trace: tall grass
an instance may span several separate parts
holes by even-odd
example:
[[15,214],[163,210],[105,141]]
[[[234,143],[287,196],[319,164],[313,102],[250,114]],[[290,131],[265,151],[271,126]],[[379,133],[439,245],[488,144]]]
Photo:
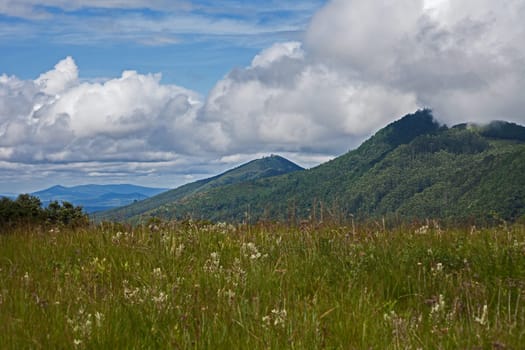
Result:
[[392,230],[339,227],[304,228],[230,226],[225,224],[201,225],[186,223],[125,230],[116,226],[101,226],[87,230],[56,232],[22,232],[0,236],[0,349],[43,348],[115,348],[310,349],[336,348],[345,349],[520,349],[525,342],[525,228],[520,226],[481,230],[442,230],[437,227]]

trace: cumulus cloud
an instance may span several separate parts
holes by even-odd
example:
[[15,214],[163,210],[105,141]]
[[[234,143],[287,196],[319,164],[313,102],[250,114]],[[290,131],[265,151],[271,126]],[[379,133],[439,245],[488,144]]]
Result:
[[56,66],[33,81],[24,81],[4,75],[0,76],[0,146],[4,148],[0,155],[2,160],[30,162],[41,161],[62,162],[103,160],[107,161],[122,160],[151,161],[171,159],[177,154],[198,153],[200,146],[193,141],[193,136],[199,132],[199,124],[196,118],[196,112],[201,104],[199,94],[174,85],[163,85],[159,74],[142,75],[134,71],[125,71],[120,78],[111,79],[101,83],[79,82],[78,69],[73,59],[69,57],[59,62]]
[[223,141],[221,151],[230,152],[264,150],[306,152],[314,151],[336,154],[356,145],[372,133],[400,116],[422,107],[431,107],[440,121],[450,124],[470,121],[479,122],[502,119],[523,123],[525,79],[525,25],[522,19],[525,14],[525,4],[519,0],[506,0],[497,4],[490,1],[413,0],[387,1],[350,0],[332,0],[314,16],[305,35],[304,43],[292,42],[275,44],[256,55],[249,67],[233,70],[211,90],[201,113],[203,120],[217,122]]
[[225,149],[233,153],[242,149],[308,152],[314,151],[335,154],[349,148],[367,136],[386,120],[417,108],[415,95],[377,84],[365,84],[361,81],[332,69],[327,65],[310,61],[298,41],[277,44],[263,51],[255,57],[250,67],[234,70],[224,79],[218,83],[209,95],[203,110],[205,120],[220,123],[221,131],[228,142]]
[[522,19],[525,14],[525,4],[519,0],[492,1],[406,0],[393,2],[358,0],[333,0],[314,16],[306,35],[306,46],[317,59],[370,84],[395,87],[407,93],[415,94],[419,105],[432,107],[439,118],[448,123],[470,120],[479,121],[502,119],[523,122],[521,112],[525,106],[522,94],[525,84],[525,46],[522,41],[525,36],[525,25]]
[[55,65],[54,69],[45,73],[40,75],[38,79],[35,80],[35,82],[42,92],[49,95],[55,95],[75,85],[78,81],[78,69],[74,61],[70,56]]

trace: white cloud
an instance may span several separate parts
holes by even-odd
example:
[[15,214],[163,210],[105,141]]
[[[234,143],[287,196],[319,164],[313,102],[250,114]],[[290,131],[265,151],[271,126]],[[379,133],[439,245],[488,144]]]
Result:
[[44,9],[47,7],[54,7],[69,11],[85,8],[122,9],[143,9],[145,8],[157,10],[188,10],[192,8],[190,1],[164,0],[43,0],[0,0],[0,13],[12,16],[33,19],[47,19],[52,15]]
[[304,59],[304,52],[299,42],[288,42],[274,45],[262,51],[260,54],[256,55],[252,61],[252,67],[260,67],[265,68],[270,67],[274,63],[279,61],[279,60],[288,58],[291,59]]
[[[398,1],[332,0],[314,16],[302,42],[285,42],[270,46],[254,57],[250,66],[234,69],[218,82],[206,98],[181,87],[162,83],[160,75],[127,71],[117,78],[87,82],[79,78],[78,69],[72,58],[67,58],[32,82],[5,75],[0,76],[0,162],[10,169],[17,163],[34,175],[34,163],[39,163],[46,173],[67,172],[67,166],[56,168],[57,164],[74,164],[80,178],[89,178],[89,174],[106,179],[120,179],[123,174],[136,172],[149,179],[160,173],[172,174],[171,166],[183,167],[185,172],[179,179],[196,172],[210,173],[222,170],[236,162],[273,152],[284,154],[306,165],[342,153],[391,121],[420,107],[431,107],[439,119],[450,124],[468,121],[482,122],[499,118],[524,124],[525,58],[525,5],[522,0],[504,0],[496,3],[489,0],[402,0]],[[197,14],[198,22],[170,15],[156,21],[138,16],[135,24],[129,17],[117,19],[124,35],[144,39],[144,33],[160,34],[157,44],[177,38],[177,33],[204,33],[208,31],[227,36],[243,32],[253,34],[264,33],[269,26],[233,20],[217,20]],[[122,6],[119,1],[101,1],[97,6]],[[296,25],[283,24],[278,30],[297,29]],[[79,1],[70,6],[76,8],[85,3]]]
[[360,0],[333,0],[313,18],[306,36],[306,46],[318,61],[330,63],[337,71],[346,72],[371,85],[390,86],[415,95],[419,104],[433,108],[437,116],[446,122],[452,123],[470,120],[477,121],[488,121],[494,119],[505,119],[523,123],[522,111],[525,105],[521,92],[525,89],[525,43],[525,25],[522,19],[525,14],[525,4],[520,0],[491,1],[407,0],[392,2]]
[[55,65],[54,69],[41,75],[35,82],[43,93],[50,95],[56,95],[76,84],[78,79],[78,69],[74,61],[71,57],[68,57]]
[[47,19],[51,16],[44,11],[35,7],[36,4],[33,2],[14,0],[0,0],[0,14],[16,17],[26,18],[31,19],[37,19],[41,20],[43,19]]
[[438,119],[449,124],[469,121],[486,122],[497,118],[523,123],[525,77],[525,26],[521,20],[525,14],[525,5],[519,0],[507,0],[498,4],[488,1],[404,0],[393,2],[361,0],[333,0],[314,16],[306,34],[304,46],[298,42],[280,43],[266,49],[256,56],[249,67],[234,70],[216,85],[207,98],[202,115],[203,120],[217,123],[224,142],[220,149],[224,152],[258,151],[305,152],[315,151],[336,154],[361,142],[364,138],[393,120],[420,107],[432,107]]
[[198,132],[199,124],[196,120],[196,112],[201,105],[199,94],[174,85],[162,85],[159,74],[143,75],[133,71],[125,71],[120,78],[107,80],[103,83],[79,82],[78,69],[72,58],[68,57],[56,65],[54,69],[41,75],[34,81],[24,81],[4,75],[0,77],[0,146],[4,148],[0,155],[3,160],[28,162],[45,161],[53,162],[134,159],[138,161],[169,160],[179,154],[199,151],[200,145],[192,140],[192,132]]
[[250,67],[234,70],[223,80],[217,84],[208,97],[204,110],[206,120],[220,123],[221,129],[229,144],[225,145],[225,150],[237,152],[241,149],[287,151],[311,151],[315,150],[335,154],[342,151],[355,144],[390,119],[417,108],[414,95],[380,85],[364,84],[348,75],[333,70],[322,64],[308,62],[299,42],[277,44],[256,56]]
[[394,62],[399,43],[404,40],[410,33],[415,32],[417,19],[421,13],[422,2],[415,0],[381,1],[357,0],[333,0],[313,17],[306,38],[307,47],[324,61],[343,65],[350,69],[369,74],[373,74],[375,70],[381,70],[388,69]]
[[29,18],[43,18],[43,14],[47,15],[45,11],[45,7],[54,7],[69,11],[87,8],[112,9],[150,9],[164,12],[185,11],[198,10],[202,12],[213,13],[217,13],[240,14],[244,16],[253,14],[268,13],[274,11],[304,11],[309,13],[317,8],[322,4],[324,0],[307,0],[299,2],[291,0],[266,1],[263,3],[252,3],[244,1],[234,0],[222,0],[218,5],[208,1],[178,0],[0,0],[0,13]]
[[[96,0],[92,1],[82,0],[73,1],[67,0],[0,0],[0,14],[27,19],[23,21],[0,21],[0,36],[10,41],[15,41],[15,33],[17,43],[20,38],[32,37],[64,44],[99,44],[109,42],[130,42],[145,46],[168,46],[175,45],[188,41],[219,41],[233,43],[239,46],[258,47],[277,37],[287,37],[303,30],[311,13],[323,0],[310,0],[300,6],[291,1],[283,1],[262,5],[236,1],[216,3],[193,1],[158,0],[154,1],[134,0]],[[286,11],[287,15],[283,17],[280,11]]]

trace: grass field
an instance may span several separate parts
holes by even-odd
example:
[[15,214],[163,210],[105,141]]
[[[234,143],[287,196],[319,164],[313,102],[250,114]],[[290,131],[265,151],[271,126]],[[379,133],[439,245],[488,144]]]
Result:
[[0,236],[0,349],[75,348],[276,349],[521,349],[525,343],[525,228],[521,225],[484,229],[442,230],[435,225],[385,230],[380,227],[312,227],[293,228],[265,226],[198,225],[190,222],[132,229],[111,225],[76,231],[24,232]]

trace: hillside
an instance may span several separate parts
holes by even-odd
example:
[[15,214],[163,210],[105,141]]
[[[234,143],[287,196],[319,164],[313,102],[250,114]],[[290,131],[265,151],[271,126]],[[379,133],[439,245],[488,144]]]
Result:
[[99,220],[126,220],[170,205],[173,203],[185,201],[186,199],[216,188],[224,187],[265,178],[292,173],[303,170],[300,166],[280,156],[274,155],[260,159],[254,160],[216,176],[194,182],[160,194],[151,198],[119,208],[99,213],[95,216]]
[[523,138],[525,127],[499,121],[486,126],[460,125],[450,128],[437,124],[429,110],[423,110],[406,116],[382,129],[358,148],[315,168],[287,175],[225,185],[212,188],[171,201],[142,213],[142,218],[153,216],[170,219],[188,217],[212,220],[241,221],[247,219],[254,221],[263,219],[291,221],[313,218],[317,220],[357,218],[394,218],[407,220],[433,218],[457,221],[515,220],[525,214],[525,145]]
[[157,188],[152,188],[126,184],[120,184],[116,185],[83,185],[70,187],[66,187],[58,185],[50,188],[32,193],[32,194],[40,199],[45,206],[52,201],[66,201],[76,205],[80,205],[89,213],[122,206],[151,197],[165,191],[167,189]]

